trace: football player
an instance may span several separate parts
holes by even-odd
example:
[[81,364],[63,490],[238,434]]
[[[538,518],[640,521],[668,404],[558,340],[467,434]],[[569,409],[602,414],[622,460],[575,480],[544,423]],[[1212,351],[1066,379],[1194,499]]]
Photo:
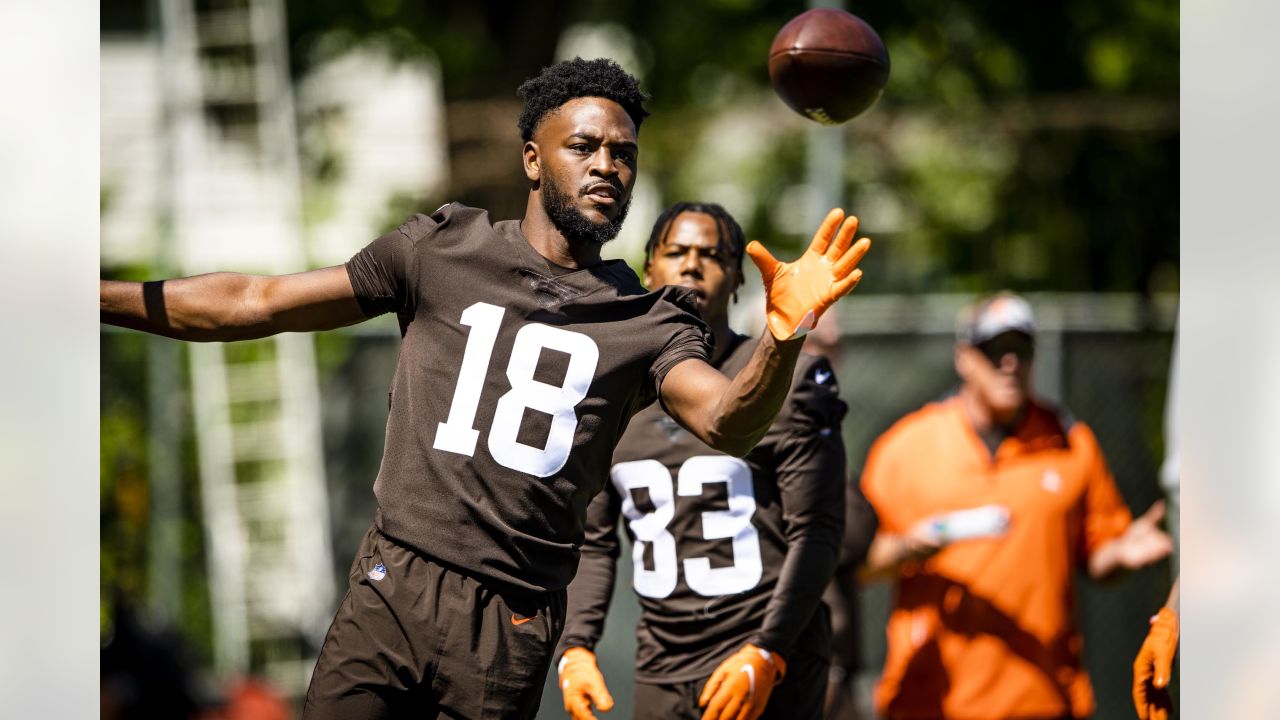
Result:
[[[709,446],[656,404],[634,416],[615,452],[606,489],[591,502],[579,571],[569,589],[569,619],[562,643],[559,679],[566,709],[574,720],[593,718],[590,705],[607,712],[613,704],[593,655],[610,602],[620,548],[620,520],[632,542],[633,583],[643,611],[637,628],[635,718],[663,719],[821,718],[827,681],[831,635],[830,617],[821,597],[837,563],[844,528],[845,454],[839,425],[847,409],[828,360],[804,354],[795,367],[793,388],[764,439],[741,459]],[[716,341],[710,364],[732,376],[750,363],[754,343],[729,329],[728,306],[742,280],[743,234],[737,222],[717,204],[680,203],[667,210],[656,222],[646,249],[645,282],[648,287],[676,286],[691,289]]]
[[690,291],[674,288],[648,293],[623,262],[600,260],[601,245],[616,235],[625,217],[639,162],[638,130],[646,114],[638,82],[610,60],[574,60],[550,66],[519,89],[526,103],[519,119],[529,196],[522,220],[493,221],[485,211],[451,202],[429,215],[415,215],[338,266],[272,278],[224,272],[151,283],[102,282],[100,300],[102,321],[186,340],[221,341],[344,327],[384,313],[396,313],[403,339],[391,390],[383,460],[374,487],[379,509],[349,572],[349,587],[323,644],[304,707],[304,718],[463,717],[533,717],[564,621],[565,590],[576,569],[587,503],[604,483],[614,446],[632,415],[659,398],[679,422],[710,445],[733,455],[743,455],[763,436],[786,394],[803,333],[825,309],[857,284],[868,241],[853,242],[857,221],[833,210],[797,263],[780,263],[757,243],[752,254],[768,286],[769,333],[732,381],[708,363],[709,338]]

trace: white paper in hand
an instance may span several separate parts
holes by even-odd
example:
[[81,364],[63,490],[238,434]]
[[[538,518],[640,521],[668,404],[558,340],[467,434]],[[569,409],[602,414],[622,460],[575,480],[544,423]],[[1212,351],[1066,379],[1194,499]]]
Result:
[[959,540],[996,537],[1006,533],[1010,525],[1010,513],[1005,506],[993,504],[939,515],[926,521],[932,534],[940,542],[944,544]]

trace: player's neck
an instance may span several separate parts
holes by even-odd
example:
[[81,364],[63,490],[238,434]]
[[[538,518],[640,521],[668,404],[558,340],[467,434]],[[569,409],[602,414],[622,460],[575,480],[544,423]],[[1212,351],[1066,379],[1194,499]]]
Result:
[[530,192],[525,215],[520,225],[520,230],[535,251],[551,262],[562,267],[575,268],[584,268],[600,263],[601,244],[591,243],[573,243],[563,234],[546,213],[540,197]]
[[978,390],[969,384],[962,384],[958,393],[958,397],[965,415],[975,430],[980,432],[996,429],[1012,432],[1025,414],[1025,402],[1016,410],[1011,413],[999,413],[984,402]]

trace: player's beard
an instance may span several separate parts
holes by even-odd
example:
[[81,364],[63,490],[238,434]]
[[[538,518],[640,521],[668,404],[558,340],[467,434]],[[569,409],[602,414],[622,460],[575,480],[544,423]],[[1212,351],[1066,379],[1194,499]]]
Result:
[[588,244],[601,245],[615,238],[621,230],[629,209],[630,197],[622,204],[616,217],[603,223],[595,223],[590,220],[576,207],[575,196],[562,190],[557,184],[549,179],[543,179],[541,196],[544,209],[551,221],[570,243],[575,245]]

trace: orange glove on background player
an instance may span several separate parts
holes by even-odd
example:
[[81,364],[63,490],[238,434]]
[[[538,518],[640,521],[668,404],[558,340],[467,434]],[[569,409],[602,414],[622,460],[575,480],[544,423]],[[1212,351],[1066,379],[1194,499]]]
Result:
[[603,677],[598,668],[596,657],[592,651],[582,647],[573,647],[565,650],[558,667],[559,682],[562,691],[565,709],[573,720],[592,720],[596,718],[591,709],[592,704],[603,713],[612,710],[614,702],[606,687]]
[[744,647],[721,663],[714,671],[699,697],[699,707],[706,708],[701,720],[755,720],[763,713],[773,688],[785,676],[786,664],[781,656],[748,643]]
[[1178,646],[1179,622],[1177,614],[1167,607],[1161,609],[1151,620],[1151,627],[1134,663],[1133,696],[1139,720],[1168,720],[1172,705],[1167,689],[1170,679],[1173,660]]
[[837,208],[830,211],[822,223],[805,253],[793,263],[779,262],[759,241],[752,241],[745,250],[761,272],[766,293],[767,323],[772,335],[779,340],[788,340],[803,335],[813,328],[824,311],[856,286],[863,273],[857,266],[870,247],[870,239],[864,238],[851,245],[858,226],[858,218],[851,216],[846,219],[843,211]]

